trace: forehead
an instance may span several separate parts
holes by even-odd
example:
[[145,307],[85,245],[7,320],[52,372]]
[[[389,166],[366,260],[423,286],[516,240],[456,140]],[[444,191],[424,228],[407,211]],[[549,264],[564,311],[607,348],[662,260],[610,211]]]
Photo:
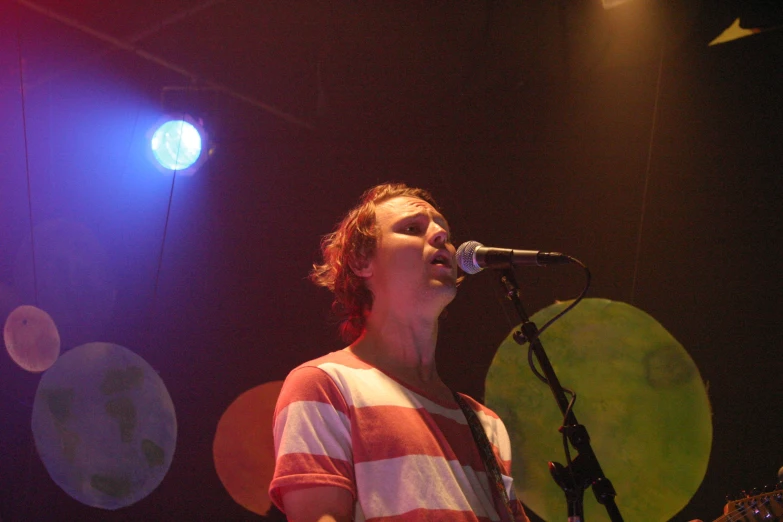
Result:
[[431,216],[438,221],[446,222],[445,218],[430,204],[423,200],[414,197],[400,196],[384,201],[376,206],[376,219],[379,223],[382,222],[392,221],[409,216],[423,213]]

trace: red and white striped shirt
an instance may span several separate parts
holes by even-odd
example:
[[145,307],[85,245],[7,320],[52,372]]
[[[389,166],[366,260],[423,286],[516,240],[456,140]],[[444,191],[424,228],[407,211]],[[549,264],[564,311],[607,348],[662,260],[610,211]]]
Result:
[[[276,467],[269,494],[274,503],[283,510],[282,493],[289,489],[320,486],[336,486],[350,490],[355,502],[354,521],[408,522],[413,521],[485,522],[500,520],[495,508],[488,476],[464,414],[455,401],[444,402],[409,387],[360,360],[347,350],[341,350],[301,365],[290,373],[283,386],[275,411],[274,430]],[[505,485],[515,511],[515,520],[528,521],[521,504],[516,500],[509,471],[511,467],[510,443],[505,427],[495,413],[468,397],[463,397],[476,412],[499,460]]]

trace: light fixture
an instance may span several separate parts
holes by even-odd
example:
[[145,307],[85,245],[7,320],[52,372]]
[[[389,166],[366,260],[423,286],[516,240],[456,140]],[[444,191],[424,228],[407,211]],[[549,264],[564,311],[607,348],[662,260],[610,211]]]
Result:
[[161,118],[151,130],[148,136],[149,142],[149,150],[156,165],[162,172],[189,175],[193,175],[203,164],[209,156],[209,139],[202,122],[186,114],[182,114],[175,116],[169,115]]
[[610,9],[616,7],[620,5],[628,2],[630,0],[602,0],[602,4],[605,10],[606,9]]

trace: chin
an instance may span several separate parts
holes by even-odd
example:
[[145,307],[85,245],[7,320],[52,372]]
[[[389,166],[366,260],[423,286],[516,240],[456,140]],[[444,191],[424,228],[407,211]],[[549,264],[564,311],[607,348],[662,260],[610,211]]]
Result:
[[442,295],[449,296],[449,302],[454,299],[457,293],[457,286],[456,281],[452,280],[448,280],[450,281],[440,282],[442,283],[438,290]]

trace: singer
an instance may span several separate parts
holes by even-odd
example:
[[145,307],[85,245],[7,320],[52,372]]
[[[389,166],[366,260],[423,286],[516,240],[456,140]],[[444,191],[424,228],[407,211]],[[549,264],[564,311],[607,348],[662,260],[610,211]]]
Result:
[[458,274],[448,225],[429,192],[401,184],[383,184],[368,190],[332,233],[322,239],[323,264],[315,265],[310,278],[335,293],[334,308],[345,316],[340,331],[348,347],[296,367],[286,378],[276,407],[274,427],[276,466],[269,497],[294,522],[374,521],[529,521],[512,488],[510,443],[506,429],[496,414],[464,394],[455,395],[438,376],[435,360],[439,316],[456,295]]

